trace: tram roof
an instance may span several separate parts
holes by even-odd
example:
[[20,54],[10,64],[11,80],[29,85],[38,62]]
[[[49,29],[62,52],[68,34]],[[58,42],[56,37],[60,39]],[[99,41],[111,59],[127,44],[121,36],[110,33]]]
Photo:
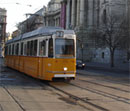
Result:
[[64,30],[63,28],[57,27],[41,27],[33,31],[25,33],[22,35],[20,35],[12,39],[7,41],[6,44],[17,41],[21,39],[24,39],[37,36],[46,35],[50,35],[54,34],[58,31],[63,31],[65,35],[66,34],[70,34],[74,35],[76,33],[72,30]]
[[63,31],[65,35],[66,34],[75,34],[73,30],[65,30],[59,27],[41,27],[37,29],[31,32],[30,32],[23,34],[22,39],[24,39],[30,37],[44,35],[51,35],[55,33],[57,32],[55,31]]

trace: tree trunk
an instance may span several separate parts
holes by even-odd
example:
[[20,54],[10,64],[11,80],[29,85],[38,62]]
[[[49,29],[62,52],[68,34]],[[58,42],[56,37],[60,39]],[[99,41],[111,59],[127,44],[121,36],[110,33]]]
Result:
[[110,50],[110,63],[111,67],[114,67],[114,49],[112,50]]

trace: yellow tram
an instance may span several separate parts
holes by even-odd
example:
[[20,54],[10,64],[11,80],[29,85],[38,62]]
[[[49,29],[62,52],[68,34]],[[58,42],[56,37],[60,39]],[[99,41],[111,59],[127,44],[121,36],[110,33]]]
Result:
[[51,81],[54,79],[60,78],[71,79],[75,79],[76,73],[76,36],[73,30],[64,30],[60,28],[48,27],[40,27],[40,28],[31,32],[26,33],[17,37],[6,42],[5,47],[5,63],[7,66],[12,68],[29,75],[33,77],[38,78],[43,80],[47,80]]

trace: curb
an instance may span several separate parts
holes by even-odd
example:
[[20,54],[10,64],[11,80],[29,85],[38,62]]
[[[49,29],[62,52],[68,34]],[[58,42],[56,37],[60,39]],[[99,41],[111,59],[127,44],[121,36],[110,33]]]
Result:
[[111,68],[107,68],[94,66],[86,66],[85,70],[86,69],[99,70],[101,71],[110,72],[123,73],[129,73],[129,69],[127,70],[119,69]]

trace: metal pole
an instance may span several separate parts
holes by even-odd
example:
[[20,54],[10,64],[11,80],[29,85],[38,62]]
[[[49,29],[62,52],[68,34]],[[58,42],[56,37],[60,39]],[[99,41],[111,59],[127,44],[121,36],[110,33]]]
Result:
[[83,38],[84,34],[83,36],[84,32],[83,34],[83,29],[81,29],[82,35],[82,62],[84,59],[83,55],[84,57],[84,50],[83,47],[84,49],[83,42]]

